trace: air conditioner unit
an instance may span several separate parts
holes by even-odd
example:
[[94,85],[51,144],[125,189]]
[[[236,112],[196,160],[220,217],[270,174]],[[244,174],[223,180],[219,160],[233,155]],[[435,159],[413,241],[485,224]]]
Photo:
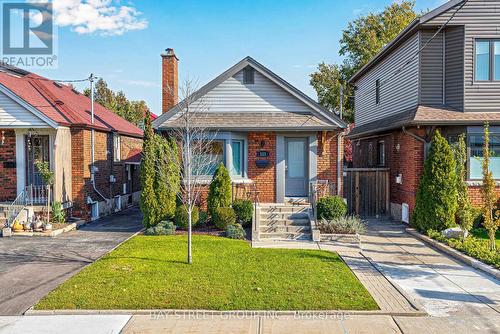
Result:
[[409,224],[409,205],[407,203],[403,203],[402,206],[402,218],[401,218],[403,223]]

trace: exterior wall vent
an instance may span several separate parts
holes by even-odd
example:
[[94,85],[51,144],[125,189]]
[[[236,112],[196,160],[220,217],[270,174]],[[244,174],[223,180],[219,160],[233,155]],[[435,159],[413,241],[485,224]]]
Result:
[[409,224],[409,205],[407,203],[403,203],[402,206],[402,218],[401,218],[403,223]]

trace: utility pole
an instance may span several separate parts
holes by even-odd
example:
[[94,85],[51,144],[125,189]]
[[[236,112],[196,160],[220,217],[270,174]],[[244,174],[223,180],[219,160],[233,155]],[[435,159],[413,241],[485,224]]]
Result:
[[94,181],[94,163],[95,159],[94,144],[94,95],[94,83],[95,77],[92,72],[89,77],[91,96],[91,125],[92,123],[91,132],[91,179],[93,183]]
[[341,83],[340,90],[340,116],[341,120],[343,116],[343,106],[344,90],[343,86]]

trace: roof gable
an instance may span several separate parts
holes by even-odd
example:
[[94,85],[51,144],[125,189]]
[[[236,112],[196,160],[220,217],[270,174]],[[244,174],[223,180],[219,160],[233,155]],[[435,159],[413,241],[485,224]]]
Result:
[[[246,57],[197,91],[193,95],[193,107],[197,107],[196,103],[203,97],[203,103],[208,113],[268,113],[294,113],[314,116],[327,124],[343,128],[347,125],[336,116],[325,109],[313,100],[262,65],[250,57]],[[183,101],[166,113],[158,117],[153,123],[154,128],[160,128],[179,111],[184,107],[185,102]],[[243,69],[248,66],[252,67],[255,71],[255,84],[244,85],[243,80]]]
[[13,94],[4,87],[0,85],[0,128],[17,128],[21,127],[42,128],[47,128],[56,127],[57,125],[37,110],[25,104]]

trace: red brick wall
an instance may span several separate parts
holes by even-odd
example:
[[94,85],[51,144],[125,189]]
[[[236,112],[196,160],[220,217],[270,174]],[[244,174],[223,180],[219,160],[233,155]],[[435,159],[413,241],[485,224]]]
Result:
[[[337,191],[337,160],[338,154],[337,150],[338,134],[337,132],[318,132],[317,136],[318,140],[317,174],[317,180],[327,180],[331,182],[335,185],[335,194]],[[340,155],[343,159],[343,140],[340,149]],[[341,191],[339,195],[342,195],[342,186]],[[343,164],[342,159],[341,161],[341,167]]]
[[12,201],[16,198],[17,192],[16,162],[16,139],[14,130],[0,130],[0,140],[4,139],[4,143],[0,145],[0,185],[1,189],[0,194],[0,201]]
[[[256,182],[259,193],[259,199],[261,203],[272,203],[276,202],[276,133],[272,132],[250,132],[248,135],[248,178]],[[268,166],[264,168],[258,168],[256,165],[256,160],[264,158],[257,158],[257,151],[269,151],[270,155],[266,160],[270,162]]]
[[[479,186],[470,186],[468,189],[469,197],[473,206],[478,207],[482,206],[482,198],[480,190],[482,188]],[[497,193],[498,198],[497,205],[500,204],[500,187],[496,187],[495,190],[496,195]]]
[[[72,160],[73,200],[74,204],[73,209],[73,215],[85,218],[89,218],[90,208],[86,203],[87,197],[91,197],[94,201],[100,201],[104,200],[93,189],[91,181],[90,167],[91,163],[91,131],[86,129],[72,129]],[[108,199],[112,199],[114,196],[122,194],[123,186],[127,179],[126,164],[122,161],[118,162],[114,162],[113,153],[113,134],[105,132],[95,131],[95,149],[94,153],[95,165],[98,169],[95,178],[96,187],[99,192]],[[142,147],[142,139],[133,138],[121,135],[121,157],[126,158],[131,149]],[[140,190],[139,168],[133,169],[133,191]],[[110,182],[110,175],[114,175],[116,179],[115,183]]]
[[173,55],[162,55],[162,113],[165,113],[178,103],[178,62],[177,58]]
[[[386,163],[384,167],[390,168],[390,202],[400,204],[407,203],[412,211],[415,205],[415,199],[419,181],[423,172],[424,154],[424,144],[416,139],[398,130],[385,135],[369,138],[365,140],[353,140],[353,168],[377,167],[378,166],[368,164],[369,144],[372,143],[371,160],[376,165],[377,157],[377,143],[383,139],[385,146],[385,159]],[[408,129],[408,131],[420,136],[424,136],[424,130]],[[402,184],[396,184],[396,178],[398,174],[402,174]]]

